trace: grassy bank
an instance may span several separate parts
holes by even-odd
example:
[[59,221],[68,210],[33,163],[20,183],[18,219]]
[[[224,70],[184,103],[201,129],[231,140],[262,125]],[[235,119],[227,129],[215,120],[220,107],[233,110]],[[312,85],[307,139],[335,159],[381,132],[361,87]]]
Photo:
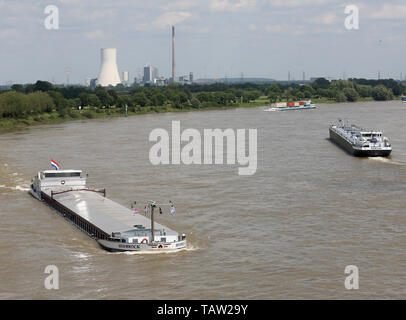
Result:
[[[86,108],[82,110],[72,110],[62,117],[58,112],[44,113],[37,115],[32,115],[21,118],[0,118],[0,133],[10,132],[23,129],[29,126],[43,124],[49,124],[60,123],[68,121],[98,118],[121,117],[125,116],[122,109],[117,109],[113,107],[108,109],[96,109]],[[151,106],[140,108],[134,112],[129,111],[127,116],[156,113],[177,112],[202,111],[209,110],[223,110],[244,107],[244,108],[251,107],[255,107],[267,104],[267,100],[263,99],[258,99],[249,103],[243,103],[226,106],[217,106],[201,108],[173,108],[169,106],[161,107],[162,106],[157,107]]]
[[[340,103],[335,100],[336,99],[322,98],[314,98],[316,99],[311,99],[313,103],[327,103],[325,104],[334,103]],[[356,102],[363,102],[376,101],[371,97],[368,97],[364,98],[358,98]]]

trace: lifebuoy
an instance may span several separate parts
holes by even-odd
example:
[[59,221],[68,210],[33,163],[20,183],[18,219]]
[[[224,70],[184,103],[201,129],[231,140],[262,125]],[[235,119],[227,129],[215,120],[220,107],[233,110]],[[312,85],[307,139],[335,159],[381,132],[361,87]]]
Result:
[[143,243],[148,243],[148,240],[149,239],[145,238],[140,242]]
[[65,180],[61,180],[61,184],[64,185],[65,184]]

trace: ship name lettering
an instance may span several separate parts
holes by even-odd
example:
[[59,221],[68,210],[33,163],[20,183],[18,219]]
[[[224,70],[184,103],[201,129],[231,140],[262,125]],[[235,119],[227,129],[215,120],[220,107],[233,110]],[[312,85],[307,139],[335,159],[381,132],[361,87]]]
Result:
[[141,247],[138,245],[124,245],[120,244],[119,247],[122,248],[131,248],[138,249]]

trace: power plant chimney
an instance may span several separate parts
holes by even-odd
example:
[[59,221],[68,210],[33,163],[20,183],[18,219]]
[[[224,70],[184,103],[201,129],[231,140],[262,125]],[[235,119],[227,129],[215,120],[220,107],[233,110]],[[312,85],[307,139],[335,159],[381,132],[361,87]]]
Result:
[[116,48],[102,48],[101,51],[101,67],[99,76],[97,80],[97,85],[106,86],[110,85],[115,86],[121,82],[116,61]]
[[176,72],[175,55],[175,26],[172,26],[172,78],[173,82],[175,82]]

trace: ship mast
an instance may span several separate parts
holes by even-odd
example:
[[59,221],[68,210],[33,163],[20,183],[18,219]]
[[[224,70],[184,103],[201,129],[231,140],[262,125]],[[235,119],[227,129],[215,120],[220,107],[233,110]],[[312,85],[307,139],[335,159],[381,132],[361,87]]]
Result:
[[154,231],[154,210],[156,206],[156,205],[155,201],[150,201],[151,215],[151,243],[153,243],[155,242]]
[[[151,241],[149,242],[153,243],[155,242],[155,238],[154,221],[154,212],[155,208],[159,207],[159,213],[162,214],[162,206],[169,206],[174,209],[172,201],[169,201],[169,204],[157,204],[156,201],[151,200],[147,202],[151,212]],[[171,212],[172,214],[172,211]]]

